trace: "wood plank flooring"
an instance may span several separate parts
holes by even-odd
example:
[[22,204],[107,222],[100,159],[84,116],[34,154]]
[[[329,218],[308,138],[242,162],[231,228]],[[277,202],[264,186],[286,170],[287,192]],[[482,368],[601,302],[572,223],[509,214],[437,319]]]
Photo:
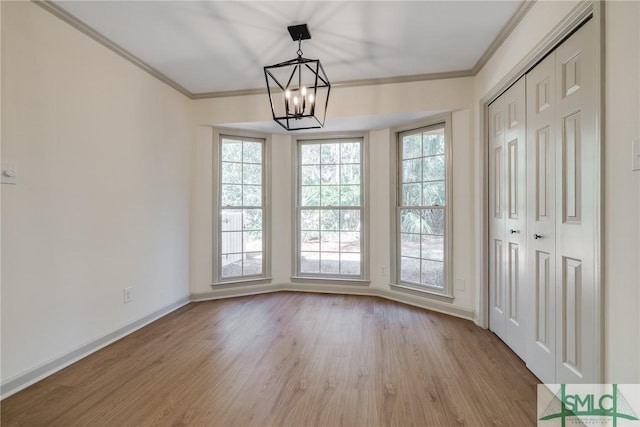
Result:
[[537,379],[526,369],[523,362],[492,333],[477,327],[471,322],[373,297],[295,293],[279,293],[215,301],[192,303],[1,402],[1,426],[437,426],[520,426],[535,425]]

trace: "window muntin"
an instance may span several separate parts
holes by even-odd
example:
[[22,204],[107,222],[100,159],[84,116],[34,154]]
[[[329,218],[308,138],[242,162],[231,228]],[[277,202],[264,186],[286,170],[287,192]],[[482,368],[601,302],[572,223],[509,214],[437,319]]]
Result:
[[398,279],[399,283],[419,286],[441,293],[446,291],[447,251],[448,237],[446,232],[447,210],[446,190],[447,184],[447,151],[444,124],[399,133],[398,150],[399,164],[398,171],[399,191],[397,216],[398,220],[398,262],[399,270]]
[[298,174],[297,239],[298,243],[297,266],[297,275],[342,278],[363,278],[363,238],[362,234],[363,212],[363,175],[362,160],[363,142],[361,138],[351,139],[299,141],[298,149],[299,167]]
[[228,136],[220,136],[219,165],[220,174],[219,185],[219,238],[218,281],[231,281],[239,279],[265,277],[265,249],[266,245],[264,229],[265,203],[264,178],[265,140]]

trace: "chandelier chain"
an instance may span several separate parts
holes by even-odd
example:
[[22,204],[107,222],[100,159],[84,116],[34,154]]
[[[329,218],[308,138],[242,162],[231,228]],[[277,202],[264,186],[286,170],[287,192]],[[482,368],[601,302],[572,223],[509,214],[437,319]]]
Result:
[[296,52],[299,58],[301,58],[303,53],[301,49],[301,47],[302,37],[300,37],[298,41],[298,45],[299,44],[297,52]]

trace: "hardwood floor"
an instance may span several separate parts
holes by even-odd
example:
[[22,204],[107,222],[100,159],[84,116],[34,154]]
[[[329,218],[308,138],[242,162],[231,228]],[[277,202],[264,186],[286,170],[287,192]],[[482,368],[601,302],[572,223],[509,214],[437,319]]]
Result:
[[287,293],[279,293],[215,301],[192,303],[1,402],[1,426],[373,426],[482,426],[487,425],[518,426],[535,425],[537,379],[526,369],[523,362],[492,333],[477,327],[471,322],[373,297]]

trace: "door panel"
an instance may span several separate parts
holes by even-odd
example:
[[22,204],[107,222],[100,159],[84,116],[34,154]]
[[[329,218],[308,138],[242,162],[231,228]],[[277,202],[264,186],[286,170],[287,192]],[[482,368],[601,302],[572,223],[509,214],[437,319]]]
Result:
[[527,228],[526,207],[526,196],[527,192],[526,183],[526,105],[525,101],[526,87],[524,76],[514,84],[503,94],[507,115],[505,130],[505,155],[506,203],[505,232],[506,268],[505,281],[506,319],[504,341],[522,358],[526,358],[526,342],[528,334],[526,327],[527,312],[530,310],[527,303],[529,290],[525,286],[527,282],[526,277],[527,266],[525,253]]
[[525,360],[530,370],[546,383],[553,383],[555,379],[556,348],[555,267],[555,132],[555,54],[552,53],[527,74],[527,137],[530,142],[528,146],[528,156],[530,167],[528,171],[529,186],[527,196],[529,207],[527,218],[528,223],[527,246],[529,257],[535,264],[529,275],[529,282],[534,284],[534,305],[527,347],[527,356]]
[[595,171],[598,166],[595,162],[599,158],[596,143],[594,96],[595,87],[593,22],[589,21],[556,49],[556,81],[561,82],[557,89],[556,156],[558,160],[555,173],[561,178],[556,184],[556,203],[561,212],[556,219],[556,262],[560,268],[556,272],[557,289],[556,296],[558,302],[556,316],[562,323],[557,335],[557,383],[600,383],[599,353],[594,336],[598,334],[596,326],[596,315],[595,251],[596,237],[595,214],[598,208],[597,195],[598,191]]

